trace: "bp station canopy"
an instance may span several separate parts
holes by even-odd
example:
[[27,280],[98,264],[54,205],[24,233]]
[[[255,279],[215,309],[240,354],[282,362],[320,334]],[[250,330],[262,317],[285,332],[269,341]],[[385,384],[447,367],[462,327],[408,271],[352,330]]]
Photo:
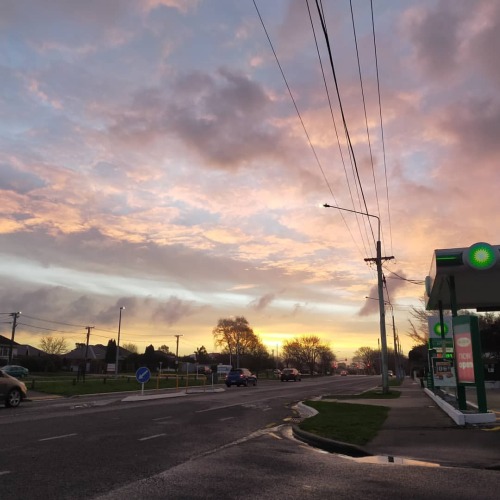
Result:
[[492,245],[480,242],[466,248],[440,249],[435,250],[430,272],[425,281],[425,301],[427,310],[443,310],[475,309],[479,312],[490,311],[500,311],[500,245]]

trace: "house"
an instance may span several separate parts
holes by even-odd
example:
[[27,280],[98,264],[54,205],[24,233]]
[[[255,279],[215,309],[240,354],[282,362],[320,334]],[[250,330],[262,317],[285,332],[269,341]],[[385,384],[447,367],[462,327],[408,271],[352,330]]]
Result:
[[9,358],[11,346],[12,346],[12,360],[18,355],[18,348],[19,344],[12,341],[6,337],[0,335],[0,365],[4,365],[9,362]]
[[[87,360],[85,370],[86,373],[106,373],[107,369],[106,354],[107,346],[101,344],[91,345],[87,345],[83,343],[79,343],[75,349],[61,356],[64,364],[70,371],[77,372],[82,369],[85,358]],[[119,347],[119,362],[122,361],[130,355],[130,351]]]
[[17,356],[35,357],[48,356],[46,352],[42,350],[27,344],[18,344],[17,347]]

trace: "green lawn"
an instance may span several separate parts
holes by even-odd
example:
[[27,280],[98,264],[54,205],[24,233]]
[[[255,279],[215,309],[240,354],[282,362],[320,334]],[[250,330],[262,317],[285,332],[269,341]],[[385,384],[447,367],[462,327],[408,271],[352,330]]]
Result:
[[389,408],[384,406],[342,403],[337,402],[317,401],[307,401],[304,403],[320,412],[318,414],[305,420],[299,424],[300,429],[327,438],[356,445],[364,445],[374,438],[388,416]]
[[[136,380],[134,375],[128,376],[119,376],[118,379],[108,376],[102,376],[100,377],[87,375],[85,381],[76,377],[56,377],[30,378],[25,380],[28,390],[28,398],[30,390],[59,395],[66,396],[129,391],[139,391],[143,388]],[[144,384],[144,390],[186,388],[186,376],[179,376],[178,381],[174,375],[171,375],[167,378],[163,378],[158,381],[156,377],[152,377],[150,381]],[[204,378],[200,376],[198,380],[193,377],[189,377],[188,387],[208,385],[211,383]]]

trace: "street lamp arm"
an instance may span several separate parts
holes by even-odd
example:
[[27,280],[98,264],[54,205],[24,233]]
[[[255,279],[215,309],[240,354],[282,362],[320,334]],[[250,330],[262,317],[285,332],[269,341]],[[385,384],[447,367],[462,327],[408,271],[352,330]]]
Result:
[[378,240],[380,240],[380,225],[381,225],[379,216],[367,213],[368,212],[363,212],[345,208],[337,206],[333,206],[326,203],[325,204],[324,202],[323,207],[328,208],[334,208],[340,210],[367,216],[368,217],[372,217],[377,219],[378,225]]

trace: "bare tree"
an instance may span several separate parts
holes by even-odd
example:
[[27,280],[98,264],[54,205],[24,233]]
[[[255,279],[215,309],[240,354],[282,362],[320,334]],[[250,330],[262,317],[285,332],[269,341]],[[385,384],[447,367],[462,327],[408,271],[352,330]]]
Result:
[[138,348],[135,344],[131,343],[123,343],[121,347],[122,348],[134,354],[138,354]]
[[376,365],[380,357],[380,351],[369,347],[361,347],[354,352],[353,362],[357,362],[361,363],[368,372],[371,372]]
[[63,337],[59,337],[47,336],[42,338],[40,342],[40,346],[41,350],[42,350],[48,354],[55,355],[60,355],[68,352],[68,345],[66,339]]
[[414,341],[415,346],[426,345],[428,341],[429,331],[428,322],[428,318],[435,315],[436,311],[426,311],[424,303],[424,298],[420,299],[422,305],[419,307],[411,306],[409,313],[412,319],[409,319],[410,329],[407,333],[408,337]]

